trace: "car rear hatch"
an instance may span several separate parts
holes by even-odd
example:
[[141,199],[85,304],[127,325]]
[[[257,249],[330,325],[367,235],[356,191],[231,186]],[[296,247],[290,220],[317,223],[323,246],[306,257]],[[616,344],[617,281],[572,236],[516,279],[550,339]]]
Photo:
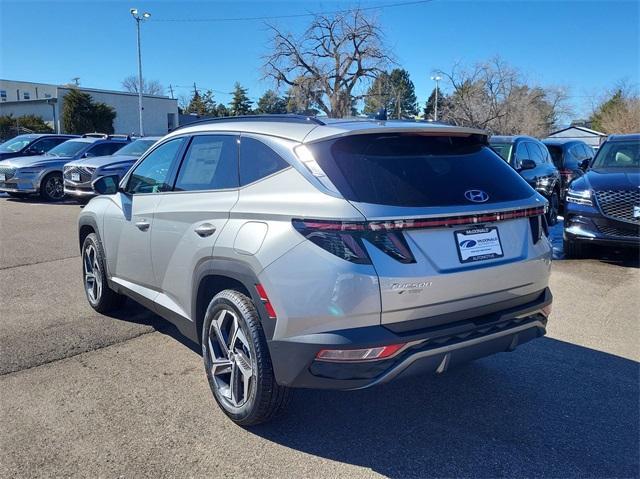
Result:
[[367,218],[362,226],[346,226],[355,231],[379,277],[382,309],[381,323],[399,332],[439,325],[511,308],[534,300],[546,288],[549,272],[548,244],[543,239],[545,201],[510,167],[486,146],[486,139],[482,134],[442,135],[392,133],[348,136],[310,146],[317,161],[334,185]]

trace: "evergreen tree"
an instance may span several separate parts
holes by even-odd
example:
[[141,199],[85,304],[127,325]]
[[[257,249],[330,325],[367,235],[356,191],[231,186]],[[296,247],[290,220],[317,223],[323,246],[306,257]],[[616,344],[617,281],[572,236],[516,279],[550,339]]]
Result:
[[601,131],[606,131],[602,124],[605,117],[624,108],[625,101],[622,89],[618,88],[609,99],[600,104],[590,118],[591,126],[594,130]]
[[278,95],[275,91],[271,90],[267,90],[258,101],[257,104],[256,113],[263,114],[280,114],[287,113],[287,104],[285,100]]
[[42,117],[31,115],[27,115],[15,117],[11,114],[7,115],[0,115],[0,140],[4,140],[26,131],[30,131],[40,133],[50,133],[54,131],[48,124],[43,121]]
[[251,113],[251,108],[252,102],[247,95],[247,89],[242,87],[239,82],[236,82],[234,88],[233,97],[229,105],[230,114],[233,116],[246,115]]
[[[435,107],[436,89],[434,88],[431,93],[425,105],[424,112],[424,120],[435,120]],[[448,99],[442,92],[442,91],[438,86],[437,90],[438,104],[438,108],[439,116],[442,111],[446,110]]]
[[389,73],[383,72],[376,78],[367,93],[363,112],[367,114],[373,114],[383,108],[387,110],[388,118],[399,119],[417,115],[417,103],[414,84],[410,79],[409,73],[403,69],[394,69]]
[[66,133],[81,134],[97,131],[107,133],[114,133],[113,122],[116,116],[115,110],[110,106],[103,103],[99,103],[93,102],[92,97],[76,88],[71,88],[69,92],[65,95],[63,99],[62,120],[63,128]]
[[208,89],[202,96],[197,89],[184,111],[188,114],[193,113],[199,116],[215,116],[216,110],[216,104],[212,92]]

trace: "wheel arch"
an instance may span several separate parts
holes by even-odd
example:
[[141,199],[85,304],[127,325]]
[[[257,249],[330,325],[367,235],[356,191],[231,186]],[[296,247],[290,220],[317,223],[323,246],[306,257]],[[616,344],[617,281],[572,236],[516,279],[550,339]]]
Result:
[[192,309],[194,316],[197,340],[201,342],[201,332],[206,310],[212,298],[221,291],[228,289],[236,290],[248,296],[253,302],[259,315],[267,339],[272,339],[275,328],[275,320],[269,317],[255,287],[259,282],[257,276],[249,266],[241,262],[227,259],[214,258],[203,261],[196,269],[194,280],[194,289]]

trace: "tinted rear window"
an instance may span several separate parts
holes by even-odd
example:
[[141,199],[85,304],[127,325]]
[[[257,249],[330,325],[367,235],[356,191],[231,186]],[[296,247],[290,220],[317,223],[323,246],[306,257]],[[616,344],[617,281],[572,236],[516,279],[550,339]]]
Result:
[[481,189],[489,194],[491,203],[523,199],[531,196],[533,191],[512,168],[489,148],[481,142],[480,137],[439,137],[410,134],[377,134],[352,136],[309,145],[316,159],[327,175],[346,199],[359,202],[397,206],[441,206],[470,204],[463,194],[469,189]]
[[562,166],[562,155],[563,150],[562,146],[552,145],[546,145],[548,150],[550,153],[553,162],[556,167],[561,168]]

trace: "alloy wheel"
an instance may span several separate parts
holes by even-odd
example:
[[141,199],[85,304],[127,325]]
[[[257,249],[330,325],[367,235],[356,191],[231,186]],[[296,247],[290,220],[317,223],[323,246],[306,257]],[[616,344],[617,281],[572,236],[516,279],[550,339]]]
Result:
[[93,244],[89,244],[85,250],[83,257],[84,280],[86,292],[91,302],[95,304],[100,300],[102,293],[102,274],[96,249]]
[[54,175],[49,178],[45,185],[45,190],[47,195],[51,198],[56,200],[61,199],[64,195],[64,189],[62,177],[56,176]]
[[224,401],[233,408],[239,408],[249,400],[255,377],[251,349],[245,334],[240,326],[236,313],[228,309],[222,309],[214,317],[209,328],[207,346],[210,358],[211,375],[217,390]]

